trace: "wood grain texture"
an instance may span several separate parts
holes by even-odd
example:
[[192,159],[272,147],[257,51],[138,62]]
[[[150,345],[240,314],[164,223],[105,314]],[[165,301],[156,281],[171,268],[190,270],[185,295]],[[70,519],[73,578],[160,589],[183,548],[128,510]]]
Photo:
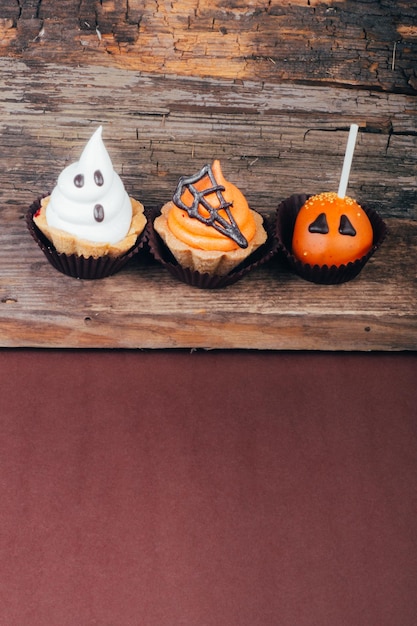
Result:
[[134,258],[127,267],[114,276],[94,281],[77,280],[58,273],[45,259],[42,253],[25,231],[24,218],[1,230],[0,343],[2,347],[131,348],[222,348],[332,350],[417,350],[417,223],[406,220],[387,220],[391,234],[355,280],[338,286],[319,286],[292,275],[278,257],[256,270],[236,284],[217,291],[199,290],[177,281],[163,268],[145,256]]
[[326,84],[415,94],[417,87],[417,5],[409,0],[349,0],[326,2],[314,0],[236,0],[226,3],[216,0],[184,0],[178,3],[167,0],[59,0],[20,0],[16,2],[0,1],[0,54],[28,60],[56,61],[61,63],[115,66],[151,73],[277,82],[293,81],[312,84]]
[[34,197],[52,188],[60,171],[68,162],[77,160],[83,146],[98,125],[104,124],[104,138],[116,168],[131,193],[146,204],[155,205],[170,200],[180,175],[194,173],[215,157],[222,160],[226,176],[243,190],[253,207],[261,211],[274,212],[279,202],[295,192],[316,193],[327,190],[337,190],[350,122],[359,122],[360,129],[348,192],[362,202],[373,203],[383,217],[417,218],[417,198],[416,177],[417,166],[416,97],[403,94],[374,93],[330,87],[268,84],[256,82],[236,83],[228,80],[167,77],[144,75],[118,68],[79,67],[51,64],[28,64],[22,61],[0,58],[1,151],[0,155],[1,197],[4,202],[31,202]]

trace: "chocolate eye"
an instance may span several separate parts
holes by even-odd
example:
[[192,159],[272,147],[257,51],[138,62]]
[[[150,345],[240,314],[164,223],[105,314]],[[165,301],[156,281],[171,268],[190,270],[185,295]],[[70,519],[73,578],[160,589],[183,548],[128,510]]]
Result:
[[356,235],[356,231],[349,219],[346,215],[342,214],[341,217],[340,221],[339,230],[338,228],[340,234],[350,236],[354,236]]
[[104,184],[104,180],[103,175],[100,170],[96,170],[94,173],[94,179],[95,183],[97,186],[101,186]]
[[317,217],[310,225],[308,229],[311,233],[327,234],[329,231],[329,229],[325,213],[320,213]]
[[82,188],[84,185],[84,178],[83,174],[77,174],[74,178],[73,183],[74,181],[74,185],[78,188]]
[[104,209],[102,205],[100,204],[96,204],[94,207],[94,219],[98,222],[102,222],[104,219]]

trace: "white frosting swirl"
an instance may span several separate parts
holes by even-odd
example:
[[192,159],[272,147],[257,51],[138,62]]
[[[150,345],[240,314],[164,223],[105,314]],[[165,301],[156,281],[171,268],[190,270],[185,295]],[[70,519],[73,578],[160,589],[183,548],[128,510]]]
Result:
[[132,208],[130,199],[119,176],[114,170],[111,160],[102,140],[102,126],[99,126],[86,145],[78,162],[71,164],[62,171],[58,178],[56,186],[53,190],[46,211],[46,218],[48,225],[65,231],[81,239],[86,239],[93,242],[108,242],[113,244],[122,240],[128,233],[132,218]]

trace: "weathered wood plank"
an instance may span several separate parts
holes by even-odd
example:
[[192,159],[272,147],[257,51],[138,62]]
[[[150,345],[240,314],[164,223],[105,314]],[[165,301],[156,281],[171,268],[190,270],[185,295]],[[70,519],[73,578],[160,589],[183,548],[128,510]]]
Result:
[[51,188],[64,165],[78,157],[82,147],[99,123],[105,124],[104,137],[115,165],[129,190],[146,204],[155,205],[170,198],[180,175],[194,172],[214,157],[222,158],[228,177],[243,189],[252,205],[260,211],[273,212],[280,201],[295,192],[314,193],[337,188],[350,122],[359,122],[360,130],[348,192],[362,201],[374,204],[383,217],[417,218],[417,189],[415,183],[417,163],[416,97],[403,94],[373,93],[318,86],[280,85],[252,82],[139,75],[129,70],[98,67],[91,68],[32,63],[0,58],[0,142],[0,196],[3,205],[10,201],[30,203],[33,197]]
[[54,61],[71,65],[82,64],[116,66],[151,73],[263,81],[278,83],[290,81],[346,86],[395,92],[417,93],[417,5],[409,0],[384,0],[321,2],[314,0],[256,0],[227,2],[199,0],[187,0],[180,2],[145,0],[117,0],[110,2],[95,0],[22,0],[12,3],[0,0],[0,55],[47,62]]
[[60,274],[49,265],[36,245],[26,234],[24,219],[3,226],[0,239],[1,261],[0,306],[0,347],[130,348],[220,348],[338,350],[417,350],[417,223],[406,220],[388,220],[390,234],[382,247],[355,280],[338,286],[321,286],[309,283],[289,273],[278,257],[234,285],[214,292],[195,289],[177,281],[161,267],[145,260],[133,260],[120,274],[98,281],[80,281]]

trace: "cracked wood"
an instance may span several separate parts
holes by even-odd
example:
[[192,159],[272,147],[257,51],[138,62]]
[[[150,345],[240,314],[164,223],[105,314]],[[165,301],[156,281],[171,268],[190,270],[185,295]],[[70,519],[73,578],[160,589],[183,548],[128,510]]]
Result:
[[237,0],[226,5],[222,1],[186,0],[181,2],[146,0],[115,0],[111,2],[96,0],[19,0],[13,3],[0,0],[0,55],[31,60],[118,66],[143,72],[273,82],[297,81],[306,84],[327,84],[404,93],[417,93],[417,5],[406,0],[384,0],[320,2],[316,0],[252,0],[248,2]]
[[0,168],[2,182],[0,193],[6,203],[11,198],[25,201],[51,188],[65,163],[76,157],[98,124],[104,124],[104,138],[114,162],[129,191],[151,206],[170,200],[180,175],[192,175],[213,158],[221,158],[226,175],[245,192],[253,208],[272,214],[280,201],[295,192],[317,193],[338,188],[349,124],[354,120],[360,127],[348,191],[361,202],[371,203],[385,217],[417,218],[417,191],[415,180],[417,165],[416,98],[410,95],[374,93],[332,87],[306,86],[232,82],[225,80],[147,76],[119,68],[75,67],[53,64],[27,64],[21,61],[0,58],[1,81],[0,102],[2,113]]

